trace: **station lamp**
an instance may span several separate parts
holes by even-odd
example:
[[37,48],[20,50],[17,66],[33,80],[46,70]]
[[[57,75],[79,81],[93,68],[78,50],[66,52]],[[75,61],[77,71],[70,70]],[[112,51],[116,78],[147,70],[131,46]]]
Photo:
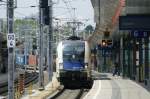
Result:
[[102,40],[102,46],[107,46],[107,41],[106,40]]

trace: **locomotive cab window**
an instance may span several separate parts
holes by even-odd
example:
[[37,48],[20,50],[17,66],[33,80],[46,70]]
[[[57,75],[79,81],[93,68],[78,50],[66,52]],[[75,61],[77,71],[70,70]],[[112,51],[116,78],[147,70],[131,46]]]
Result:
[[72,60],[80,61],[84,61],[84,57],[85,47],[84,43],[79,42],[81,43],[75,43],[71,42],[73,43],[64,43],[63,46],[63,59],[66,60],[70,60],[74,61]]

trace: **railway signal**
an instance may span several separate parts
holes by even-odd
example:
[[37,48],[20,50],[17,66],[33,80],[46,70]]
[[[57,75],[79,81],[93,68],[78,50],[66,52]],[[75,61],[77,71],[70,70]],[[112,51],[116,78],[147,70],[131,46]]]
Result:
[[42,21],[43,19],[43,24],[48,25],[49,25],[49,10],[48,1],[50,0],[41,0],[40,5],[40,6],[43,10],[42,16],[43,14],[43,18]]
[[103,39],[101,43],[101,46],[104,47],[111,47],[113,44],[113,40],[108,39],[110,40]]
[[41,8],[44,8],[48,6],[48,0],[41,0],[40,5]]
[[9,34],[7,34],[7,47],[10,48],[14,48],[15,46],[15,34],[13,33]]
[[102,40],[102,47],[108,46],[107,45],[107,40]]
[[110,47],[113,45],[113,41],[111,40],[107,40],[107,46]]

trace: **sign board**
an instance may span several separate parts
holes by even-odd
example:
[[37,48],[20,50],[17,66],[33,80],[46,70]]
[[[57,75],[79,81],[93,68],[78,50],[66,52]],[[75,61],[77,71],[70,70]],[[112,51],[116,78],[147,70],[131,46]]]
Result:
[[7,47],[10,48],[14,48],[15,46],[15,34],[13,33],[9,34],[7,34]]
[[16,64],[21,65],[25,65],[25,56],[22,54],[16,54]]
[[137,38],[145,38],[149,37],[149,33],[150,31],[131,31],[131,36]]
[[150,21],[150,15],[128,15],[124,16],[120,16],[119,19],[119,30],[134,30],[145,31],[149,31],[150,29],[150,23],[149,25]]

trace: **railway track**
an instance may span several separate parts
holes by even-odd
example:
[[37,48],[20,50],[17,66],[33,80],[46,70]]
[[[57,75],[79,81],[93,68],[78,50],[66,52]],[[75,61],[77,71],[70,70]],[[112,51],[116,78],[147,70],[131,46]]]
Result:
[[89,89],[84,88],[78,89],[80,88],[76,89],[70,89],[64,88],[62,89],[54,95],[51,96],[46,99],[83,99],[84,96],[88,93]]
[[[35,73],[26,73],[25,76],[25,87],[28,87],[31,82],[33,82],[33,83],[38,81],[38,73],[34,72]],[[8,84],[9,83],[5,82],[1,84],[0,85],[0,95],[6,95],[8,91]],[[15,83],[15,88],[17,85],[18,81],[16,78]]]

